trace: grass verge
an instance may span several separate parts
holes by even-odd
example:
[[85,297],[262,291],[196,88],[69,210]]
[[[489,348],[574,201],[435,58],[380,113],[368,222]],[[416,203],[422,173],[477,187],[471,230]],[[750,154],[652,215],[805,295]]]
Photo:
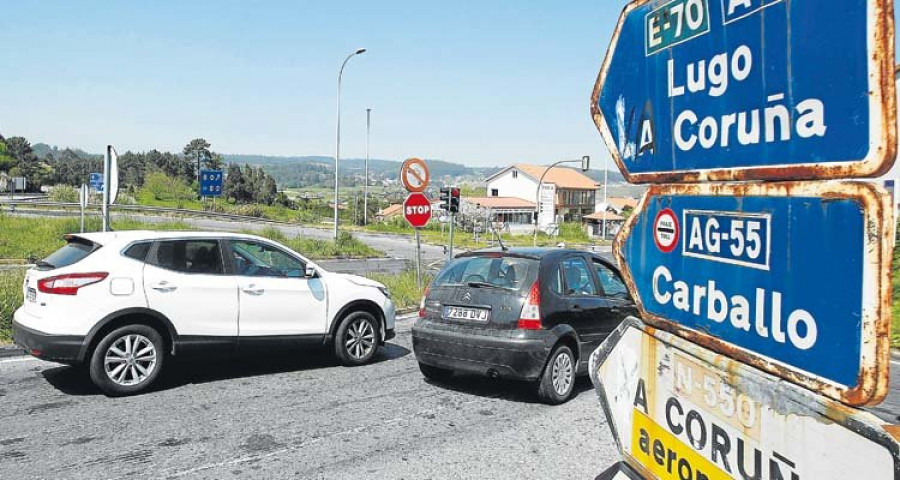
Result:
[[22,269],[10,270],[0,271],[0,345],[8,343],[11,343],[11,328],[12,316],[14,312],[23,302],[22,284],[24,279],[25,271]]
[[[414,270],[407,270],[399,274],[370,274],[371,278],[384,284],[390,290],[391,296],[398,310],[414,308],[418,307],[424,292],[424,286],[420,289],[416,284],[416,275]],[[431,277],[426,275],[423,281],[423,285],[427,285],[431,282]]]

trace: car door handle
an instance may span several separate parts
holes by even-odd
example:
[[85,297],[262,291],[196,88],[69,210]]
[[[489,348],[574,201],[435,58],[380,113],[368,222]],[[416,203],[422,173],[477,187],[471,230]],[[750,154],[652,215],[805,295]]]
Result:
[[583,307],[579,304],[574,304],[572,307],[573,310],[581,310],[582,308]]
[[177,286],[173,285],[166,281],[161,281],[151,285],[151,288],[155,290],[160,292],[165,293],[171,292],[177,289]]
[[247,294],[256,296],[261,295],[264,293],[264,289],[262,288],[257,287],[253,284],[250,285],[242,288],[242,291]]

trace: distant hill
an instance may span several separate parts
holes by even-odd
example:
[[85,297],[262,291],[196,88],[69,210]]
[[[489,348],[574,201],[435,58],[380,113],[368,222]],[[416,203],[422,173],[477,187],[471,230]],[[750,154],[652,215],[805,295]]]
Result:
[[[55,158],[59,158],[59,157],[65,149],[60,149],[56,146],[52,146],[44,143],[37,143],[32,145],[32,149],[35,155],[39,158],[43,158],[50,154],[52,154]],[[99,157],[101,155],[89,153],[77,148],[69,148],[80,157],[85,158]]]

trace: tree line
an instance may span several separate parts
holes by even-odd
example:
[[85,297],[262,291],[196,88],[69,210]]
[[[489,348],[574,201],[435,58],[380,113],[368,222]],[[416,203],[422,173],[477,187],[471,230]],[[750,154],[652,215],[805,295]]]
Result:
[[[67,185],[77,187],[88,182],[89,173],[103,171],[103,156],[91,155],[68,148],[62,150],[52,149],[40,157],[26,138],[18,136],[6,138],[0,135],[0,182],[5,186],[10,177],[25,177],[28,191],[37,192],[44,186]],[[153,186],[159,185],[159,173],[174,182],[174,188],[183,188],[199,192],[197,169],[223,169],[223,156],[212,151],[210,142],[200,137],[187,143],[181,153],[163,152],[155,149],[145,152],[135,152],[127,151],[118,157],[120,184],[134,192],[148,185],[148,180],[153,176]],[[286,196],[279,192],[275,179],[260,167],[242,166],[228,163],[223,188],[223,196],[237,203],[290,204]]]

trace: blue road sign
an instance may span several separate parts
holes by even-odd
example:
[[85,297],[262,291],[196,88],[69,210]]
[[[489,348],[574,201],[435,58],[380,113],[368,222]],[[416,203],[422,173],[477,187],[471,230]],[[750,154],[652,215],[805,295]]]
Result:
[[221,196],[222,194],[223,172],[220,170],[201,170],[200,187],[202,196]]
[[89,186],[97,192],[102,192],[104,183],[103,182],[103,175],[100,173],[90,173],[89,178]]
[[784,179],[791,180],[870,176],[888,171],[894,160],[891,154],[897,141],[894,126],[893,35],[886,35],[892,20],[885,0],[743,0],[638,0],[625,7],[592,95],[592,115],[621,170],[630,182],[693,182],[706,180]]
[[890,294],[891,233],[889,197],[877,186],[860,183],[793,183],[653,186],[617,238],[615,250],[645,320],[694,341],[779,375],[851,404],[867,404],[880,399],[886,387]]

